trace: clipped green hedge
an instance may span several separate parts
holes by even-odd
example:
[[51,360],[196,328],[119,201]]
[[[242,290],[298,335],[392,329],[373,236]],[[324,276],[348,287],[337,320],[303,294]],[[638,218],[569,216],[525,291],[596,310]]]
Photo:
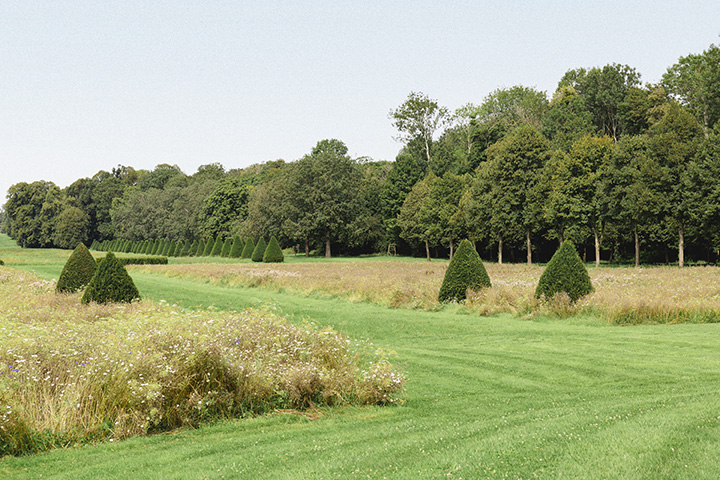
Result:
[[95,302],[99,303],[122,302],[131,302],[141,297],[132,279],[122,264],[112,252],[108,252],[99,264],[93,277],[87,287],[81,301],[83,303]]
[[536,298],[544,297],[548,299],[561,292],[567,293],[572,303],[583,297],[594,290],[587,270],[579,256],[574,244],[569,241],[564,241],[548,263],[538,283],[535,294]]
[[74,250],[66,262],[61,272],[56,287],[56,291],[70,293],[82,290],[85,286],[89,284],[97,269],[97,263],[92,255],[82,242]]
[[[116,257],[117,259],[123,266],[128,265],[157,265],[161,264],[164,265],[168,264],[168,257],[162,256],[152,256],[150,257]],[[102,262],[103,258],[96,259],[98,263]]]
[[238,236],[234,236],[233,240],[228,256],[230,258],[239,258],[241,257],[244,244]]
[[439,302],[461,301],[466,299],[468,288],[476,290],[491,287],[491,282],[483,263],[478,254],[472,245],[468,240],[463,240],[451,260],[445,273],[444,279],[439,292]]
[[266,242],[265,242],[264,238],[260,237],[253,251],[251,258],[252,262],[262,262],[264,253],[267,246]]
[[284,261],[284,255],[280,246],[275,236],[272,236],[267,246],[263,255],[262,261],[266,263],[278,263]]

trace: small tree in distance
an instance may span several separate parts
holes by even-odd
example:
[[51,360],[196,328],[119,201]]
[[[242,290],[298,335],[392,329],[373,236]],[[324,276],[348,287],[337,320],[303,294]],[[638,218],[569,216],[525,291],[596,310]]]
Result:
[[550,300],[556,293],[566,292],[573,303],[580,298],[590,293],[594,290],[587,270],[579,256],[574,244],[570,241],[564,241],[548,263],[538,283],[535,294],[536,298],[544,297]]
[[284,256],[281,248],[275,236],[272,236],[263,255],[262,261],[266,263],[278,263],[284,261]]
[[252,254],[251,259],[254,262],[262,262],[264,253],[267,245],[263,237],[261,237],[258,241]]
[[461,301],[466,299],[468,289],[478,290],[482,288],[486,288],[491,287],[491,282],[483,263],[476,251],[468,240],[463,240],[451,260],[446,271],[444,279],[439,292],[439,302]]

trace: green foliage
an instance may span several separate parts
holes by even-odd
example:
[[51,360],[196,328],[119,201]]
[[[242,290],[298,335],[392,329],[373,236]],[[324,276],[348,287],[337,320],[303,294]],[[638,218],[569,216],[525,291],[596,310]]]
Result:
[[264,253],[266,249],[267,245],[263,237],[260,237],[253,251],[251,258],[252,262],[262,262]]
[[214,244],[211,252],[211,256],[221,256],[222,251],[223,249],[224,243],[220,237],[218,237],[215,242]]
[[80,290],[89,284],[95,273],[97,268],[97,264],[94,258],[84,244],[80,243],[74,250],[65,264],[59,277],[56,287],[56,292],[67,292],[72,293]]
[[444,279],[440,289],[438,298],[440,302],[459,301],[465,300],[468,289],[478,290],[482,288],[486,288],[491,287],[491,282],[483,263],[476,251],[468,240],[463,240],[451,260],[445,273]]
[[215,243],[215,239],[211,236],[207,241],[204,248],[202,255],[203,256],[210,256],[214,248]]
[[199,256],[197,257],[203,256],[205,247],[206,247],[205,240],[201,238],[197,244],[197,248],[195,253],[194,256]]
[[266,263],[278,263],[284,261],[284,255],[280,246],[275,236],[272,236],[266,248],[262,258],[262,261]]
[[3,262],[0,258],[0,266],[4,265],[4,260]]
[[132,279],[122,264],[115,256],[112,252],[108,252],[99,264],[95,273],[87,287],[81,301],[83,303],[87,303],[94,302],[98,303],[121,302],[130,302],[140,298],[139,293]]
[[253,238],[248,238],[244,246],[243,250],[241,254],[241,258],[251,258],[253,253],[255,249],[255,245],[253,240],[251,239]]
[[[123,265],[164,265],[168,264],[168,257],[162,256],[151,256],[147,257],[116,257],[119,262]],[[98,263],[102,261],[102,259],[99,259]]]
[[573,303],[594,290],[587,270],[579,256],[573,242],[565,241],[547,264],[537,286],[535,297],[550,299],[557,293],[565,292]]
[[196,256],[199,244],[197,240],[193,240],[188,249],[185,253],[185,255],[190,256]]
[[239,258],[241,257],[244,244],[238,236],[234,236],[232,244],[229,252],[228,257],[233,258]]

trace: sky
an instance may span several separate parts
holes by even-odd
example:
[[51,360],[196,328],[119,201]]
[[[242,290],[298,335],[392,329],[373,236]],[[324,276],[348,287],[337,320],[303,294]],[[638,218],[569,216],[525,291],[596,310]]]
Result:
[[177,165],[189,175],[201,165],[218,162],[228,169],[279,159],[293,161],[308,153],[319,140],[336,137],[346,143],[353,157],[366,156],[376,160],[393,160],[401,147],[388,114],[414,92],[422,92],[453,110],[469,102],[479,105],[492,90],[519,85],[538,88],[551,96],[565,71],[617,63],[635,67],[645,82],[655,83],[681,57],[720,43],[720,2],[716,0],[590,1],[464,1],[384,0],[380,1],[124,0],[1,0],[0,5],[0,205],[12,183],[48,180],[63,188],[78,179],[121,165],[150,170],[159,164]]

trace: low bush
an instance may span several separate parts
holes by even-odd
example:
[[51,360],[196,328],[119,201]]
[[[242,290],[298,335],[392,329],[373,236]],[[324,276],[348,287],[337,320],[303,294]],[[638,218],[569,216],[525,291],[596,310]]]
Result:
[[260,237],[253,251],[251,258],[252,262],[262,262],[264,253],[267,246],[266,242],[265,242],[264,238]]
[[539,280],[535,293],[535,298],[544,298],[549,300],[558,293],[565,292],[572,303],[593,291],[593,287],[587,270],[579,256],[573,242],[565,241],[547,264]]
[[263,255],[262,260],[265,263],[278,263],[284,261],[284,255],[280,246],[275,236],[272,236],[267,246]]
[[89,283],[81,300],[84,303],[94,302],[98,303],[119,302],[131,302],[140,298],[139,293],[132,279],[122,264],[115,256],[112,252],[108,252],[98,265],[97,270]]
[[238,236],[234,236],[233,240],[228,256],[230,258],[239,258],[241,257],[244,244]]
[[90,282],[96,271],[97,267],[97,263],[92,255],[82,242],[74,250],[63,267],[56,286],[56,292],[75,292],[83,289]]
[[391,404],[400,402],[405,376],[368,342],[355,342],[329,328],[320,328],[310,323],[295,325],[271,312],[258,310],[231,313],[185,311],[169,306],[140,302],[129,305],[78,305],[77,295],[55,296],[50,281],[39,287],[37,278],[20,271],[9,273],[0,285],[0,323],[5,326],[0,359],[3,381],[0,393],[0,456],[25,454],[80,442],[122,438],[266,412],[279,408],[302,408],[348,404]]
[[444,279],[440,289],[438,299],[440,302],[461,301],[466,299],[468,289],[477,290],[484,288],[491,287],[491,282],[483,263],[475,249],[468,240],[463,240],[451,260],[445,273]]
[[241,258],[245,258],[249,259],[251,258],[255,248],[255,245],[252,239],[253,238],[248,238],[243,249],[241,256]]

